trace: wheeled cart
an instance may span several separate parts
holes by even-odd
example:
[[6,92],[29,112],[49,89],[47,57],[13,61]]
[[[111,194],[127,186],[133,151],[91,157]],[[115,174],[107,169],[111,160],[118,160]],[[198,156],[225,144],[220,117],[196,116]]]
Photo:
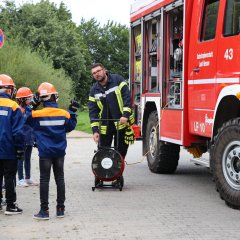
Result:
[[92,170],[95,176],[94,185],[95,186],[91,188],[94,192],[95,188],[107,188],[105,187],[118,188],[121,192],[124,185],[124,179],[122,175],[124,168],[124,161],[122,157],[119,152],[114,149],[110,148],[100,148],[95,154],[92,161]]
[[[92,160],[92,170],[95,177],[94,182],[94,186],[92,187],[92,191],[93,191],[97,188],[118,188],[121,192],[124,185],[124,179],[122,175],[124,170],[124,166],[125,166],[124,160],[120,153],[118,151],[118,130],[117,131],[117,142],[116,147],[111,147],[101,146],[100,142],[101,142],[101,134],[100,136],[100,140],[98,147],[98,149],[94,155],[93,159]],[[107,119],[107,121],[116,121],[118,122],[120,120],[112,119]],[[101,122],[100,125],[101,127]]]

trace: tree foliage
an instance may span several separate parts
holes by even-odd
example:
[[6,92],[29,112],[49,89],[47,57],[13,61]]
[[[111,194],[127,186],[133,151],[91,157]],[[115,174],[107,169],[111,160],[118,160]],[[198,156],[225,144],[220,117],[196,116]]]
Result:
[[32,52],[30,47],[22,46],[22,45],[18,38],[10,41],[6,39],[4,46],[1,50],[1,56],[0,67],[1,73],[4,73],[12,77],[15,83],[17,88],[25,86],[30,88],[34,94],[37,90],[38,86],[43,82],[48,82],[53,83],[60,95],[59,103],[62,108],[67,108],[72,97],[71,90],[72,80],[65,73],[63,69],[56,70],[52,66],[52,61],[47,58],[43,59],[38,53]]
[[106,25],[102,26],[94,18],[89,21],[82,19],[79,27],[72,21],[72,17],[70,11],[66,7],[63,2],[58,7],[53,3],[48,0],[42,0],[36,4],[30,3],[25,3],[19,7],[16,6],[13,0],[5,0],[5,4],[0,6],[0,27],[4,32],[7,39],[19,39],[22,44],[29,47],[32,51],[37,53],[44,59],[51,59],[54,69],[63,69],[66,75],[70,77],[73,83],[72,88],[73,93],[83,104],[87,99],[89,90],[92,79],[90,75],[90,64],[96,62],[101,62],[109,71],[121,74],[128,79],[128,27],[115,23],[109,21]]
[[107,24],[102,27],[100,25],[93,17],[90,21],[81,20],[81,23],[78,28],[83,37],[84,40],[88,47],[88,51],[90,52],[93,63],[101,62],[109,71],[114,73],[118,73],[122,75],[127,79],[128,77],[128,72],[129,60],[128,56],[129,42],[129,30],[126,26],[109,21]]

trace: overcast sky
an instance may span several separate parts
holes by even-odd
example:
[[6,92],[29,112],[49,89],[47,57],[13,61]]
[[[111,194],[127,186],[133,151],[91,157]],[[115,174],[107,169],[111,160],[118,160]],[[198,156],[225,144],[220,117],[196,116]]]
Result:
[[[129,26],[130,16],[130,6],[135,0],[50,0],[50,2],[55,2],[58,6],[61,1],[64,2],[67,7],[71,12],[73,20],[78,26],[82,17],[86,20],[89,20],[94,17],[96,20],[102,24],[105,24],[109,20]],[[21,5],[26,2],[35,3],[41,0],[15,0],[16,4],[20,4]]]

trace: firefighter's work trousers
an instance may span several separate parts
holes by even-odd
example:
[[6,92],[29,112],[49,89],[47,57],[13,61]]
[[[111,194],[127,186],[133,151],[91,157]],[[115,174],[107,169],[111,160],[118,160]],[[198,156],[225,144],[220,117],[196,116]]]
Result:
[[[125,129],[124,129],[117,131],[115,127],[116,126],[110,126],[108,130],[106,136],[105,134],[101,134],[100,137],[100,142],[99,146],[102,147],[111,147],[113,138],[114,140],[114,148],[120,153],[124,160],[127,153],[128,147],[129,145],[125,143],[125,139],[124,141],[125,135]],[[118,139],[117,137],[118,135]]]

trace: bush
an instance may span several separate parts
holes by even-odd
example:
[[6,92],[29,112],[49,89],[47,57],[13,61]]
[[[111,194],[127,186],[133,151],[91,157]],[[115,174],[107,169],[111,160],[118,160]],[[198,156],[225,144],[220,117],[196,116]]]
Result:
[[37,90],[38,86],[43,82],[49,82],[53,84],[56,88],[59,94],[59,107],[67,109],[70,101],[73,95],[71,92],[72,86],[72,82],[70,78],[66,76],[62,69],[56,70],[52,67],[52,63],[47,57],[44,59],[36,52],[31,52],[30,48],[22,45],[19,40],[8,40],[0,50],[1,54],[0,69],[1,74],[6,74],[12,77],[18,89],[19,88],[24,86],[30,88],[34,94]]

